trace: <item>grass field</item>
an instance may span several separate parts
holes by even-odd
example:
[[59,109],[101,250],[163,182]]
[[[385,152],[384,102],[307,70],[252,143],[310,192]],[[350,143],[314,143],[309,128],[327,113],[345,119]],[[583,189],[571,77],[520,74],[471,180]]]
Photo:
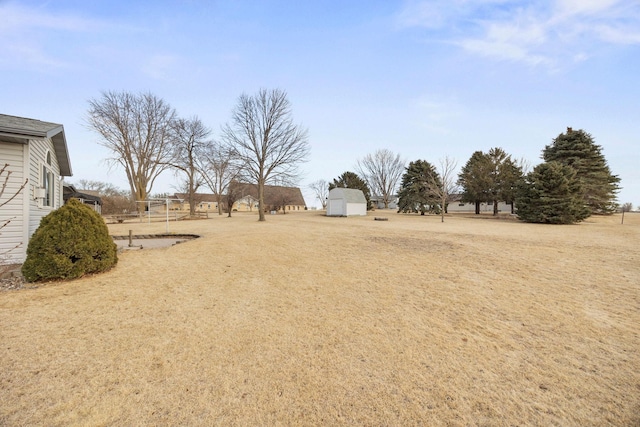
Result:
[[[316,212],[271,216],[262,224],[253,213],[169,224],[171,232],[200,234],[202,238],[166,248],[123,252],[116,268],[106,273],[69,282],[48,283],[35,289],[0,292],[0,426],[200,425],[242,425],[617,426],[640,426],[640,214],[627,214],[623,226],[619,216],[591,218],[577,226],[534,225],[485,217],[448,216],[442,224],[439,217],[405,216],[379,210],[365,218],[327,218]],[[164,233],[165,223],[110,224],[112,235]],[[390,217],[388,221],[374,221],[373,215]]]

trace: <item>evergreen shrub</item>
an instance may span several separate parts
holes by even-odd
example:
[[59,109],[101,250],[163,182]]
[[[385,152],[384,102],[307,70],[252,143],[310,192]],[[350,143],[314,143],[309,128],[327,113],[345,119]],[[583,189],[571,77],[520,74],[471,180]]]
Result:
[[67,204],[52,212],[42,219],[40,225],[29,242],[27,250],[27,257],[22,267],[23,276],[29,281],[34,281],[78,278],[86,274],[102,272],[108,270],[117,264],[117,246],[109,235],[108,229],[102,217],[92,209],[75,199],[71,199]]

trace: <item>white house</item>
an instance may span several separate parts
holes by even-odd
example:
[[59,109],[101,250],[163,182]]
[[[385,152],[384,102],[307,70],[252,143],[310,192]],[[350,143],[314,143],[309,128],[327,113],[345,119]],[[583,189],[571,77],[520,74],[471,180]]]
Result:
[[[371,204],[377,208],[375,209],[385,209],[384,199],[383,196],[373,195],[370,198],[370,200]],[[388,205],[388,209],[397,209],[398,207],[398,200],[399,200],[397,195],[392,195],[389,201]]]
[[[475,213],[475,203],[468,203],[462,202],[462,194],[452,194],[450,200],[447,210],[448,213]],[[482,202],[479,207],[480,213],[493,213],[493,202]],[[511,213],[511,205],[503,201],[498,202],[498,211],[502,213]]]
[[357,189],[343,188],[335,188],[330,190],[327,202],[326,213],[327,216],[367,216],[367,204],[366,199],[362,191]]
[[0,263],[22,263],[26,257],[26,250],[30,237],[38,227],[42,218],[63,204],[63,177],[72,175],[70,161],[63,126],[59,124],[0,114],[0,167],[3,171],[0,177],[0,245]]

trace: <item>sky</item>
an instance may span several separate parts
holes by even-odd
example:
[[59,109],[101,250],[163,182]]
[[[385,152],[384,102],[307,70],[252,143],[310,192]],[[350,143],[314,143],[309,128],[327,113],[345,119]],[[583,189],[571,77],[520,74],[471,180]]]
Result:
[[[109,182],[123,189],[129,189],[124,170],[108,164],[109,152],[86,124],[89,99],[99,99],[104,91],[150,92],[173,106],[181,118],[198,117],[219,138],[221,125],[229,121],[240,94],[254,95],[261,89],[281,89],[287,92],[295,122],[308,130],[311,152],[299,182],[308,206],[321,206],[307,186],[320,178],[330,182],[346,171],[354,171],[358,160],[383,148],[399,154],[407,162],[421,159],[436,164],[448,155],[462,167],[475,151],[501,147],[514,158],[526,160],[532,167],[540,163],[542,150],[569,127],[586,130],[599,144],[613,174],[622,178],[618,201],[640,204],[640,0],[447,0],[207,1],[203,0],[103,1],[0,1],[0,113],[63,124],[73,169],[71,184],[82,179]],[[167,170],[156,182],[151,193],[176,192],[180,178]]]

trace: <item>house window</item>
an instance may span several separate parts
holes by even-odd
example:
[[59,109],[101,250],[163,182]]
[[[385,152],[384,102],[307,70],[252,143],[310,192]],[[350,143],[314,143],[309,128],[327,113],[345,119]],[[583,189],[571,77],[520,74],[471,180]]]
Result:
[[[54,194],[54,175],[50,170],[48,166],[43,164],[41,174],[41,188],[45,189],[44,199],[42,199],[42,206],[46,206],[50,207],[53,206]],[[48,152],[47,159],[48,164],[51,160]]]

